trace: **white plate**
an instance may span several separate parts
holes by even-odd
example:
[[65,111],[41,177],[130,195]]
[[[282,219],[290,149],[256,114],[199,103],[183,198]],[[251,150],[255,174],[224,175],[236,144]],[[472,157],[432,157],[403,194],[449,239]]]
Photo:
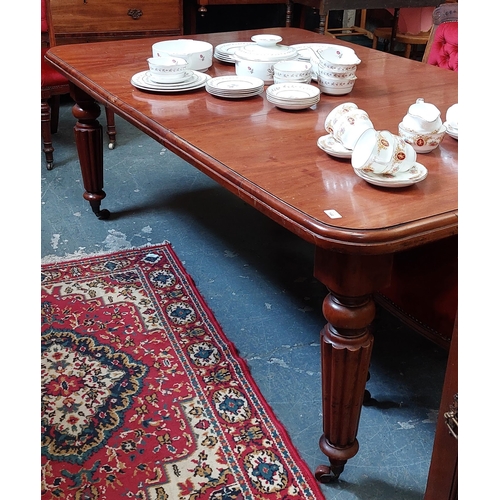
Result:
[[289,110],[298,110],[310,108],[318,102],[319,102],[319,97],[317,100],[313,101],[307,103],[295,104],[284,102],[272,102],[274,101],[268,99],[269,102],[279,108]]
[[280,83],[270,85],[267,90],[267,95],[275,99],[291,102],[314,99],[320,95],[320,90],[316,87],[312,85],[303,83]]
[[352,154],[352,150],[345,148],[341,143],[337,141],[329,134],[320,137],[317,141],[318,147],[324,151],[329,155],[341,158],[351,158]]
[[454,128],[451,128],[447,122],[446,121],[442,124],[446,127],[446,133],[456,140],[458,140],[458,130]]
[[376,174],[358,169],[354,169],[355,173],[367,182],[377,186],[395,188],[410,186],[424,180],[427,176],[428,171],[421,163],[416,163],[408,172],[401,172],[395,175],[381,174]]
[[146,71],[144,75],[141,77],[143,84],[154,86],[165,87],[172,88],[178,86],[183,86],[187,84],[191,84],[198,79],[198,76],[194,74],[192,70],[186,70],[183,80],[175,82],[159,82],[155,81],[153,76],[150,71]]
[[214,50],[214,57],[219,60],[225,62],[235,62],[233,56],[235,50],[242,46],[246,45],[251,42],[228,42],[230,43],[225,43],[217,45]]
[[237,99],[250,97],[261,94],[264,90],[264,86],[250,91],[232,92],[222,91],[212,88],[206,84],[205,88],[207,92],[214,96],[223,98],[232,99]]
[[188,82],[164,84],[151,82],[147,76],[148,71],[142,71],[132,76],[131,81],[132,85],[141,90],[145,90],[155,92],[166,92],[164,93],[181,92],[200,88],[205,86],[207,80],[212,77],[204,73],[193,70],[191,70],[195,79],[193,80],[189,80]]
[[215,77],[206,82],[208,86],[214,89],[226,91],[230,93],[234,92],[239,93],[242,91],[253,91],[261,88],[264,86],[264,82],[261,78],[232,75],[228,76]]

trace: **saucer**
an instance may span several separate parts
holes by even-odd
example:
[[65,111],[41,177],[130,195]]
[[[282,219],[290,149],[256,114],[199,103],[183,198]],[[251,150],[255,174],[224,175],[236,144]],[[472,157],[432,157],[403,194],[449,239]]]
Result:
[[284,109],[292,110],[307,109],[320,101],[320,92],[318,88],[312,85],[303,83],[277,83],[269,86],[266,92],[266,96],[268,101],[278,107]]
[[410,186],[424,180],[427,176],[428,170],[421,164],[416,162],[410,170],[392,175],[388,174],[376,174],[371,172],[367,172],[360,169],[354,169],[355,173],[364,180],[369,183],[377,186],[384,187],[397,188]]
[[234,75],[226,76],[215,77],[207,81],[206,86],[206,90],[211,94],[219,97],[228,98],[241,98],[250,97],[262,93],[264,88],[264,81],[258,78],[252,77],[245,77]]
[[337,141],[329,134],[320,137],[317,141],[318,147],[328,154],[340,158],[351,158],[352,154],[352,150],[345,148],[341,143]]
[[153,74],[149,71],[144,72],[146,73],[141,77],[144,84],[155,86],[155,85],[162,86],[168,85],[169,87],[177,85],[183,85],[187,83],[191,83],[197,79],[196,75],[194,74],[192,70],[186,70],[180,79],[175,81],[165,82],[156,81]]
[[448,123],[448,122],[445,121],[443,124],[446,128],[446,133],[456,140],[458,140],[458,129],[450,127]]

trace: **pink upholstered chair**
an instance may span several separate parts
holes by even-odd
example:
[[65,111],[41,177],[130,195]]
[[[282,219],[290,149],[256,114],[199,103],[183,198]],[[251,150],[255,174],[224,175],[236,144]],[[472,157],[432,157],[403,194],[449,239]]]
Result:
[[[52,21],[50,7],[50,0],[41,0],[41,40],[42,44],[41,49],[41,127],[43,143],[43,149],[46,159],[46,166],[49,171],[53,168],[53,155],[52,134],[56,133],[58,129],[60,95],[69,94],[70,89],[68,80],[51,66],[45,59],[45,55],[49,48],[55,46],[55,35],[52,25]],[[109,145],[110,149],[113,149],[115,145],[115,135],[114,114],[106,108],[107,128],[107,132],[110,140]]]
[[428,42],[423,57],[422,62],[451,70],[458,71],[458,3],[447,2],[441,5],[434,10],[433,17],[433,23]]

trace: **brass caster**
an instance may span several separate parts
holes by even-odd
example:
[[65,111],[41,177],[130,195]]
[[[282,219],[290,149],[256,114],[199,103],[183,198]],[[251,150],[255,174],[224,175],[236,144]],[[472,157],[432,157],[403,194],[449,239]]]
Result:
[[316,468],[315,475],[316,480],[323,484],[326,484],[338,481],[343,468],[337,472],[332,470],[329,466],[325,465],[321,465]]

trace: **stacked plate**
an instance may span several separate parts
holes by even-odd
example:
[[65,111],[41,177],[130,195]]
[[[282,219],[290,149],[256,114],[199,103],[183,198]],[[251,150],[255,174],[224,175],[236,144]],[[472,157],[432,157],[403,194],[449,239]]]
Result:
[[251,42],[232,42],[228,43],[225,43],[217,45],[214,50],[214,58],[222,62],[230,63],[234,63],[235,61],[233,56],[235,51],[239,48],[250,43]]
[[186,70],[183,80],[173,83],[159,83],[152,80],[150,71],[142,71],[132,76],[131,80],[131,84],[137,88],[142,90],[146,90],[152,92],[169,92],[182,92],[200,88],[205,86],[206,82],[212,77],[204,73],[194,70]]
[[267,100],[279,108],[291,110],[307,109],[320,101],[320,90],[316,87],[312,85],[303,83],[279,83],[268,86],[266,93]]
[[207,81],[205,87],[208,93],[218,97],[234,99],[239,98],[244,98],[257,95],[263,92],[264,86],[264,81],[258,78],[233,75],[212,78]]

